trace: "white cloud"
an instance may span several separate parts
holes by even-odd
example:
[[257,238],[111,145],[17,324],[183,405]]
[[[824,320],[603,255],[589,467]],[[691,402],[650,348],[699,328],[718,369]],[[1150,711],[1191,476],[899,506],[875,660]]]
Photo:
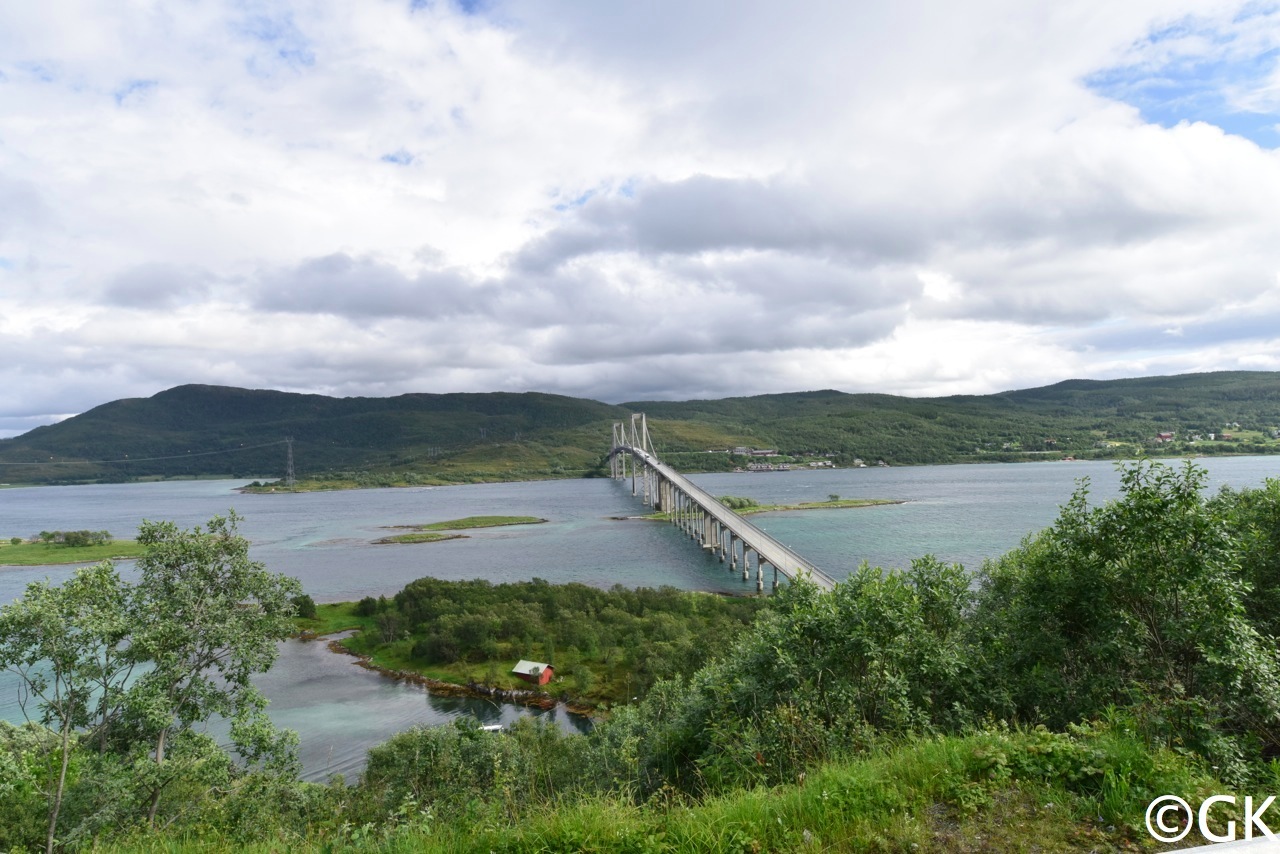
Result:
[[[139,4],[57,0],[0,8],[0,352],[0,436],[104,401],[195,381],[339,394],[539,389],[611,399],[710,396],[823,387],[916,394],[994,391],[1066,378],[1264,364],[1280,269],[1280,154],[1200,120],[1162,127],[1086,84],[1091,74],[1113,67],[1159,68],[1186,57],[1260,58],[1277,44],[1276,16],[1213,0],[1066,3],[737,4],[499,2],[472,16],[449,4],[295,2]],[[1256,82],[1222,97],[1264,99],[1270,90]]]

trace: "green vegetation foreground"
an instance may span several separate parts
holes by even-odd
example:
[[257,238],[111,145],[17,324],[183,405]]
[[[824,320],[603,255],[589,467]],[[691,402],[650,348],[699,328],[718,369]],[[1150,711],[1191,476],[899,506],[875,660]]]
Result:
[[[1146,805],[1157,795],[1176,794],[1197,807],[1212,792],[1270,794],[1280,789],[1280,770],[1269,760],[1280,744],[1280,675],[1276,639],[1280,614],[1280,482],[1206,497],[1201,469],[1139,465],[1123,471],[1121,498],[1096,508],[1083,484],[1052,526],[975,574],[923,557],[904,570],[861,569],[827,595],[803,583],[787,587],[746,631],[690,678],[659,680],[637,704],[617,709],[588,735],[566,735],[554,728],[524,721],[507,734],[482,733],[474,723],[406,731],[371,751],[367,773],[357,783],[304,784],[283,770],[229,771],[216,783],[186,777],[183,800],[165,799],[151,824],[133,789],[113,783],[134,808],[88,832],[102,782],[91,731],[73,735],[60,842],[127,849],[359,849],[397,851],[570,851],[1017,850],[1155,849],[1142,824]],[[0,730],[12,760],[0,809],[1,847],[41,846],[58,734],[44,729]],[[1230,815],[1214,807],[1209,820],[1221,833]],[[1261,817],[1274,829],[1280,822],[1274,808]]]

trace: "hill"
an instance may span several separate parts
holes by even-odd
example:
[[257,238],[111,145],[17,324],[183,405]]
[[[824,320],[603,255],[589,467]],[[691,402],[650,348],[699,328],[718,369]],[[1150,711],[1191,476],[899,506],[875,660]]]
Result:
[[[198,385],[179,386],[145,399],[116,400],[64,421],[0,442],[0,483],[113,481],[161,477],[226,476],[280,478],[285,473],[286,437],[292,437],[297,477],[327,487],[506,480],[601,475],[612,422],[645,411],[660,453],[683,470],[726,470],[746,460],[724,452],[740,446],[778,450],[786,460],[830,459],[840,466],[882,460],[891,465],[1188,454],[1280,452],[1280,372],[1219,372],[1103,381],[1071,380],[1040,388],[986,395],[915,398],[827,390],[698,401],[637,401],[616,405],[543,393],[409,394],[386,398],[344,398]],[[1174,433],[1171,441],[1157,441],[1159,433]]]
[[[239,477],[283,476],[286,459],[285,437],[292,437],[298,474],[426,471],[443,458],[464,462],[468,449],[521,443],[528,437],[557,434],[555,453],[535,453],[537,474],[548,477],[556,467],[571,466],[578,475],[599,456],[599,440],[588,450],[574,448],[568,435],[583,424],[607,424],[628,414],[625,410],[597,402],[547,394],[409,394],[387,398],[344,398],[188,384],[161,392],[149,398],[116,400],[66,420],[0,442],[0,482],[41,482],[114,481],[152,477],[234,476]],[[511,477],[520,477],[520,453],[508,453]]]

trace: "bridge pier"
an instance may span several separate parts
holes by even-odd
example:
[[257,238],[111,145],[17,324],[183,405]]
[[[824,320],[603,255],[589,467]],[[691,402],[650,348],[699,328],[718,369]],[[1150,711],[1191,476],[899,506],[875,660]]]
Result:
[[664,514],[673,525],[699,542],[703,549],[712,551],[722,563],[728,562],[730,572],[742,571],[744,584],[751,579],[751,554],[755,554],[756,591],[763,593],[765,563],[773,567],[772,588],[777,591],[780,573],[788,578],[808,577],[827,590],[833,589],[837,583],[817,567],[720,502],[708,492],[659,459],[654,452],[645,417],[642,413],[634,413],[628,423],[614,424],[613,444],[610,454],[610,471],[614,478],[624,481],[630,476],[632,496],[641,496],[647,505]]

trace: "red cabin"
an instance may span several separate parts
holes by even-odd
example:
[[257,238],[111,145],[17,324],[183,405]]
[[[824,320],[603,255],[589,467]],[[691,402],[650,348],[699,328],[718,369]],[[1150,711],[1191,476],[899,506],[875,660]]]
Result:
[[524,660],[520,660],[510,673],[525,681],[538,686],[547,684],[554,677],[554,668],[552,664]]

